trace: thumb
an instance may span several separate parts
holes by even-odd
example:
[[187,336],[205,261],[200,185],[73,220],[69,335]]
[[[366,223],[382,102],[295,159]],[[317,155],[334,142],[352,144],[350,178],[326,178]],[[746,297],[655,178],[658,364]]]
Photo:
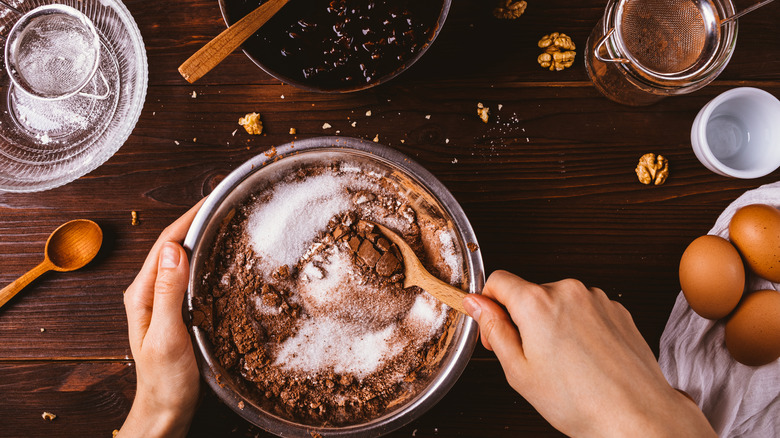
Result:
[[517,362],[525,359],[520,333],[507,312],[491,299],[480,295],[470,294],[463,299],[464,306],[467,311],[479,324],[482,343],[488,349],[495,352],[501,364]]
[[189,274],[189,265],[186,253],[179,244],[172,242],[164,242],[159,254],[157,275],[154,287],[154,297],[151,324],[171,329],[179,325],[183,325],[182,312],[182,305],[184,296],[187,289]]

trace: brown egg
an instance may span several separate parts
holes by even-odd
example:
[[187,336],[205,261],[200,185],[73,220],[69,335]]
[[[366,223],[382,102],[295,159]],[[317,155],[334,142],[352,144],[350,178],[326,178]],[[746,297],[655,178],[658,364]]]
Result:
[[718,319],[727,315],[735,308],[742,296],[745,282],[745,273],[743,264],[738,252],[730,242],[718,236],[706,235],[695,239],[686,249],[681,258],[679,269],[680,284],[685,297],[693,310],[702,317],[710,319]]
[[748,294],[727,322],[725,330],[725,340],[726,346],[734,359],[741,363],[751,366],[760,366],[774,361],[780,357],[780,292],[773,290],[762,290]]
[[732,218],[729,227],[730,239],[742,254],[748,267],[759,276],[773,282],[780,282],[780,209],[764,204],[754,204],[743,207],[736,212]]

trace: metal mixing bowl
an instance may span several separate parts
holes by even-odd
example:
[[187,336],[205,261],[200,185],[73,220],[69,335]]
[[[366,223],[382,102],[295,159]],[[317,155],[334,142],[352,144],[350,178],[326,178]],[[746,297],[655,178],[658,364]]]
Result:
[[[370,141],[339,137],[316,137],[276,147],[277,155],[271,157],[261,154],[246,162],[226,177],[209,196],[195,218],[183,244],[192,251],[190,281],[187,296],[188,310],[192,312],[194,298],[204,294],[200,287],[204,264],[211,252],[214,240],[224,220],[252,194],[267,187],[292,170],[311,165],[320,166],[347,160],[373,170],[379,170],[407,191],[418,215],[433,214],[444,218],[457,235],[457,246],[463,259],[464,283],[470,292],[481,291],[484,284],[484,271],[480,250],[470,251],[467,244],[478,242],[462,209],[452,195],[433,175],[401,153]],[[455,383],[468,363],[477,341],[477,326],[474,320],[464,315],[457,315],[448,331],[449,341],[436,370],[432,373],[419,393],[395,405],[381,416],[365,423],[342,427],[314,427],[288,421],[263,409],[251,399],[222,367],[213,355],[212,346],[205,331],[196,326],[192,328],[193,341],[203,377],[220,399],[241,416],[255,425],[280,436],[311,437],[313,431],[321,436],[364,437],[379,436],[400,428],[417,418],[439,401]]]

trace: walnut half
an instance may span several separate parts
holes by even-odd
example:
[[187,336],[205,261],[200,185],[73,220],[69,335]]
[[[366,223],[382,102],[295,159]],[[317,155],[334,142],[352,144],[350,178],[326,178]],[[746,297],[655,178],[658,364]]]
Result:
[[244,117],[239,118],[239,125],[243,126],[248,133],[253,135],[257,135],[262,133],[263,125],[260,119],[260,114],[254,112],[246,114]]
[[654,153],[648,153],[641,157],[635,171],[640,182],[649,185],[649,184],[660,185],[665,182],[669,174],[669,164],[667,159],[661,155],[656,156]]
[[493,10],[493,14],[496,18],[503,19],[515,19],[521,16],[527,8],[527,2],[522,0],[501,0],[498,6]]
[[576,55],[575,49],[575,45],[568,35],[561,33],[556,32],[543,36],[538,43],[538,47],[546,50],[538,56],[537,61],[543,68],[547,68],[552,71],[559,71],[572,66]]

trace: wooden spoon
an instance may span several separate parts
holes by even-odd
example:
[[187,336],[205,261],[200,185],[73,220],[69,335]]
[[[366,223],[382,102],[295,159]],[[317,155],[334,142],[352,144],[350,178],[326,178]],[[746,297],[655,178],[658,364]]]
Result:
[[417,286],[429,293],[442,302],[452,308],[464,314],[467,314],[462,303],[463,298],[467,295],[464,291],[445,282],[439,279],[427,271],[409,245],[404,241],[402,237],[389,229],[379,224],[374,223],[378,230],[399,247],[403,258],[404,268],[404,287]]
[[95,222],[84,219],[78,219],[66,223],[57,228],[49,237],[46,243],[43,262],[4,288],[0,292],[0,308],[26,286],[41,275],[51,270],[66,272],[75,270],[84,266],[94,258],[100,249],[103,237],[102,230]]
[[257,8],[225,30],[205,45],[177,68],[180,73],[189,83],[193,83],[199,79],[220,63],[263,25],[285,5],[290,0],[268,0]]

